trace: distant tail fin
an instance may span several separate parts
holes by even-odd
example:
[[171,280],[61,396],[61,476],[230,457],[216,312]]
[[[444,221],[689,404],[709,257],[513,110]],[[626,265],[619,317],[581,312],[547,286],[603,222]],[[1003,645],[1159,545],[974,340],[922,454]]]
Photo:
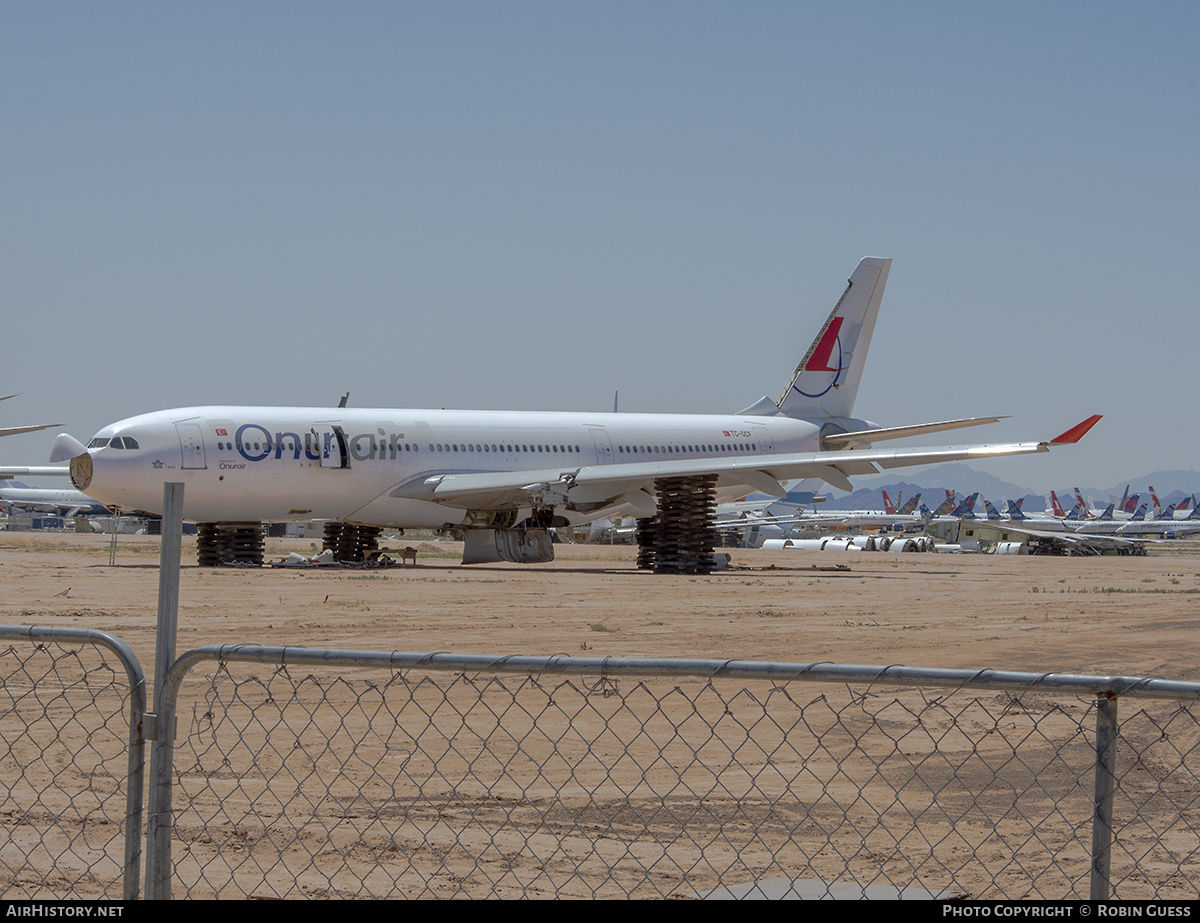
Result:
[[1051,493],[1052,507],[1053,515],[1057,517],[1065,517],[1067,514],[1057,496],[1055,492],[1052,489]]
[[968,496],[962,501],[951,511],[950,515],[960,517],[966,519],[975,519],[974,505],[980,493],[976,492]]
[[1137,510],[1132,516],[1130,521],[1144,521],[1146,517],[1147,507],[1147,503],[1142,503]]
[[1026,518],[1021,510],[1020,505],[1021,501],[1008,501],[1007,510],[1009,518],[1016,521],[1022,520]]
[[904,515],[910,515],[917,511],[917,507],[920,502],[922,494],[918,493],[901,507],[897,512]]
[[896,508],[890,499],[886,490],[882,490],[882,495],[884,507],[884,512],[887,514],[892,515],[896,513]]
[[851,277],[844,293],[807,351],[776,404],[786,416],[801,418],[851,416],[892,260],[868,257],[861,260]]
[[997,521],[1002,518],[1000,513],[992,503],[985,498],[984,503],[987,519],[990,521]]
[[1151,486],[1149,486],[1149,491],[1154,509],[1154,519],[1161,519],[1162,508],[1159,499],[1156,494],[1155,489]]

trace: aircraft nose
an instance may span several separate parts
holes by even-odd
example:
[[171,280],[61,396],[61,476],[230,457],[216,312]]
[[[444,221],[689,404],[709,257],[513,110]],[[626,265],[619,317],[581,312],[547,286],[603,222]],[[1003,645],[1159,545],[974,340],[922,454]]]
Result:
[[92,482],[93,474],[93,464],[91,454],[85,452],[72,458],[69,465],[70,479],[75,488],[81,492],[86,491]]

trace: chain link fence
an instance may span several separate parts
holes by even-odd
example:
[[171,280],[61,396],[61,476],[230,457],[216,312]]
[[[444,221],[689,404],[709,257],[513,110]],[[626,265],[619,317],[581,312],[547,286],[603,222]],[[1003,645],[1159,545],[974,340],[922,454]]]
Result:
[[[390,655],[250,648],[211,648],[185,656],[172,679],[182,696],[178,723],[173,884],[189,897],[690,897],[706,895],[1034,898],[1195,898],[1199,834],[1195,686],[1113,679],[807,665]],[[1102,690],[1127,695],[1114,762],[1104,736],[1116,701]]]
[[[1127,679],[828,665],[471,657],[224,646],[192,651],[177,660],[168,677],[155,746],[167,762],[150,770],[146,895],[203,898],[865,896],[1009,898],[1196,898],[1200,844],[1198,685]],[[4,819],[11,833],[0,850],[7,895],[119,897],[136,877],[140,824],[125,797],[140,786],[141,764],[130,757],[131,693],[107,647],[29,640],[12,644],[0,666],[4,695]]]
[[0,885],[6,898],[132,899],[138,895],[141,857],[144,760],[143,717],[146,711],[145,682],[129,647],[106,633],[88,630],[0,626],[0,825]]

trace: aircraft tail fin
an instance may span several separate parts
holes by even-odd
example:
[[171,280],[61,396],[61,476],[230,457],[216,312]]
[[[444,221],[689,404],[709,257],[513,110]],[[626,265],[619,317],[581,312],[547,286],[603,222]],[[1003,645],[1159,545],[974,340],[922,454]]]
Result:
[[992,503],[985,498],[984,505],[988,521],[997,521],[1002,518],[1000,513]]
[[885,513],[891,515],[896,513],[896,508],[892,502],[886,490],[882,490],[882,494]]
[[955,494],[953,491],[946,491],[947,497],[932,513],[936,516],[949,515],[956,505]]
[[824,482],[818,478],[807,478],[793,484],[784,497],[779,502],[799,506],[808,506],[816,502],[823,502],[823,498],[817,496],[816,491],[824,487]]
[[808,349],[776,403],[780,412],[792,418],[851,417],[891,263],[890,259],[868,257],[861,260],[848,281],[848,286]]
[[1057,517],[1065,517],[1067,514],[1057,496],[1055,491],[1051,490],[1052,507],[1053,515]]
[[1016,521],[1022,520],[1026,518],[1020,508],[1020,501],[1008,501],[1007,510],[1009,518]]
[[974,511],[974,505],[979,495],[977,491],[968,496],[953,509],[950,515],[966,519],[973,519],[977,518]]
[[1132,516],[1130,521],[1145,521],[1147,509],[1148,504],[1142,503],[1137,510]]
[[911,515],[916,511],[922,495],[921,493],[918,493],[902,506],[897,512],[903,515]]

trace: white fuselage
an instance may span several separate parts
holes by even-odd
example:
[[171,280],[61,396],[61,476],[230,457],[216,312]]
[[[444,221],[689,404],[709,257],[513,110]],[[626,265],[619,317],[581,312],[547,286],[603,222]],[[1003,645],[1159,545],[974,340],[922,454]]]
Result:
[[[128,511],[161,512],[163,481],[184,483],[184,518],[195,521],[267,521],[336,520],[391,527],[436,528],[484,523],[479,513],[506,507],[505,501],[479,502],[479,509],[392,494],[437,475],[557,470],[567,473],[589,466],[812,452],[820,450],[817,424],[781,416],[638,414],[206,406],[150,413],[125,419],[100,430],[90,444],[91,479],[76,478],[76,486],[103,503]],[[586,521],[620,508],[611,505],[605,510],[561,511],[571,521]],[[744,487],[730,487],[729,494],[745,493]]]

